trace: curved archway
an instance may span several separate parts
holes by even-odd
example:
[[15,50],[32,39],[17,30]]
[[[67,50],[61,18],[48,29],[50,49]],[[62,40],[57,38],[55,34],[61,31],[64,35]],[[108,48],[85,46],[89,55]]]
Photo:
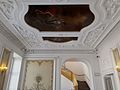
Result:
[[[91,64],[88,62],[89,61],[82,58],[69,58],[65,60],[64,59],[61,65],[61,69],[64,68],[65,68],[71,71],[75,74],[78,80],[81,79],[77,77],[77,74],[79,76],[86,75],[87,73],[87,77],[89,81],[87,81],[87,83],[90,88],[90,90],[94,90],[93,80],[93,76]],[[81,68],[79,67],[84,68],[81,72],[80,69],[77,68]],[[76,69],[78,70],[75,70]],[[62,88],[62,85],[61,86]]]

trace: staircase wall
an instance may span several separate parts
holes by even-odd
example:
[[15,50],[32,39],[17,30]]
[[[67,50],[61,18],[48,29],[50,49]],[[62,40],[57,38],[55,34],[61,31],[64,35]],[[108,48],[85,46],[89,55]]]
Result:
[[74,90],[74,86],[72,82],[73,81],[71,81],[62,75],[61,76],[61,90]]

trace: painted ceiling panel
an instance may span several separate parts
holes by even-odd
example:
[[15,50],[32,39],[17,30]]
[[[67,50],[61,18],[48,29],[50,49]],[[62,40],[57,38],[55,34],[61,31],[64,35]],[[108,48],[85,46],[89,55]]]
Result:
[[25,20],[27,24],[38,29],[40,31],[81,31],[81,29],[91,24],[94,20],[94,14],[90,11],[89,6],[90,5],[29,5],[29,9],[26,15],[25,16]]

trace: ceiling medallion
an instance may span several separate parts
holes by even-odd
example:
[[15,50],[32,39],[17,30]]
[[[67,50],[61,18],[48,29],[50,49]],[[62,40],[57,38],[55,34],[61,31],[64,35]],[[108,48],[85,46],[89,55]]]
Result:
[[29,5],[29,9],[25,16],[25,20],[27,24],[39,30],[40,31],[60,31],[64,32],[69,31],[79,31],[83,28],[89,25],[93,22],[95,18],[93,13],[90,11],[89,6],[90,5]]

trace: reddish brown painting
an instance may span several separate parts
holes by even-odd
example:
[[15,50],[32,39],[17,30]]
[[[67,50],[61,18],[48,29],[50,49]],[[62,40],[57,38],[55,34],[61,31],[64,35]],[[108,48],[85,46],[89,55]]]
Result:
[[43,40],[47,40],[52,42],[61,43],[72,41],[77,41],[78,39],[78,37],[43,37]]
[[27,24],[33,27],[38,29],[40,31],[79,31],[83,28],[89,25],[93,22],[95,17],[94,18],[94,14],[90,11],[89,6],[90,5],[31,5],[30,4],[29,9],[25,16],[25,20]]

